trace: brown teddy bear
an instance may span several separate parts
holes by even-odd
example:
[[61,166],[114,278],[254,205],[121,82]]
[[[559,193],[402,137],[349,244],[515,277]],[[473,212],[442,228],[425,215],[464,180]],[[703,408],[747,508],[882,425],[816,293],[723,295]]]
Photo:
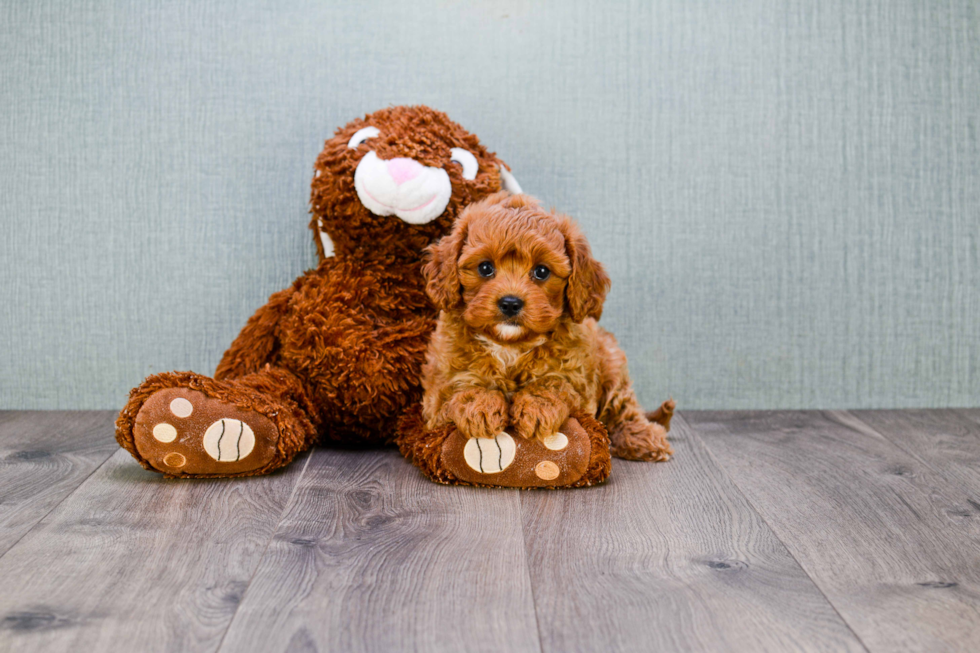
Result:
[[225,477],[264,474],[286,464],[318,440],[379,444],[393,440],[398,416],[421,399],[420,370],[438,312],[426,297],[421,269],[422,250],[448,232],[463,207],[501,190],[521,191],[505,165],[475,137],[440,112],[421,106],[387,108],[349,123],[328,140],[316,162],[311,197],[313,230],[318,236],[319,265],[276,294],[250,318],[221,361],[213,378],[192,372],[154,374],[133,390],[116,423],[116,440],[146,468],[174,477]]

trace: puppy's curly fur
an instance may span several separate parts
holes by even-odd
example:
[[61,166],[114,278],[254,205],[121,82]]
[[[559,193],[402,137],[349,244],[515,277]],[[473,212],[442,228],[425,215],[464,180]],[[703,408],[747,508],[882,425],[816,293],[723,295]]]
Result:
[[523,438],[543,438],[555,433],[571,412],[582,411],[597,416],[609,432],[612,455],[633,460],[665,461],[673,454],[662,425],[648,420],[636,398],[628,375],[626,358],[613,336],[597,324],[610,281],[602,265],[593,258],[587,240],[570,217],[545,211],[530,196],[499,193],[466,208],[449,235],[428,249],[429,258],[424,268],[427,294],[442,311],[423,366],[423,416],[430,431],[452,422],[466,437],[492,437],[510,425]]

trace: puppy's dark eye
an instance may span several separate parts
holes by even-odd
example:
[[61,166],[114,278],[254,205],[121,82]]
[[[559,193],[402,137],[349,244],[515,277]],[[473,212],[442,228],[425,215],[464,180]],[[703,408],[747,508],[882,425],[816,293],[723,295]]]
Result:
[[495,269],[493,264],[489,261],[484,261],[479,264],[477,269],[480,276],[487,278],[493,276]]
[[532,274],[533,278],[540,281],[546,280],[550,277],[551,271],[546,266],[542,265],[538,265],[533,269]]

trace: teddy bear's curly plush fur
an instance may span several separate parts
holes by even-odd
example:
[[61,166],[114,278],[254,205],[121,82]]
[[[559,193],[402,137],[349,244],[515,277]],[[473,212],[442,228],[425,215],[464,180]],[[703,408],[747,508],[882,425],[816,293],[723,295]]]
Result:
[[[463,207],[501,190],[509,176],[502,164],[479,140],[440,112],[421,106],[388,108],[350,122],[327,141],[316,162],[311,197],[312,221],[321,262],[285,289],[276,293],[250,318],[221,361],[213,378],[188,371],[152,375],[132,391],[116,423],[117,441],[145,467],[173,477],[213,477],[264,474],[287,463],[319,439],[352,443],[379,443],[393,439],[397,417],[421,399],[420,369],[437,314],[425,293],[420,261],[423,250],[449,231]],[[447,175],[452,189],[444,210],[434,218],[416,223],[385,212],[390,207],[354,182],[361,161],[369,156],[393,193],[416,174]],[[456,148],[468,151],[476,161],[476,172],[452,160],[459,158]],[[377,212],[368,209],[363,202],[370,201]]]

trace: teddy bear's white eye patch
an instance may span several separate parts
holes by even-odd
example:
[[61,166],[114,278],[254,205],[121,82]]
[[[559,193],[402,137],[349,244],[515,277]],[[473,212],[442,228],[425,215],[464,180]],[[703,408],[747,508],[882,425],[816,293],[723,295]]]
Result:
[[475,179],[478,169],[478,164],[474,155],[466,149],[460,148],[451,148],[451,161],[458,163],[462,168],[462,175],[464,179],[469,180]]
[[378,128],[371,126],[358,130],[351,138],[348,143],[348,148],[355,148],[370,138],[376,137],[381,132]]

